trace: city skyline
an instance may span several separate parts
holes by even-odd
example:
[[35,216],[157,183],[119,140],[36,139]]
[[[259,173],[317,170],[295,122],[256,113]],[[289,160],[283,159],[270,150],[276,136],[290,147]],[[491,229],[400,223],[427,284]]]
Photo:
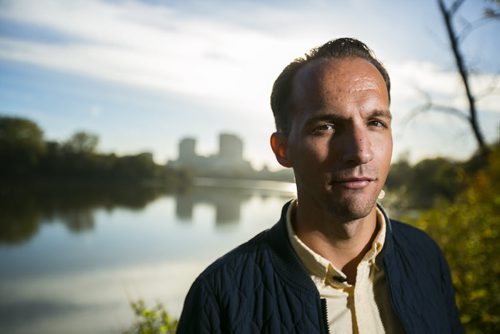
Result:
[[195,137],[184,137],[179,141],[178,150],[178,156],[176,160],[170,160],[167,165],[175,168],[188,169],[196,173],[220,173],[222,172],[230,174],[249,174],[255,171],[248,160],[244,159],[244,143],[238,135],[227,133],[219,133],[219,141],[218,150],[208,155],[202,155],[198,153],[196,147],[197,141]]
[[[196,137],[185,137],[179,140],[177,159],[168,161],[165,166],[188,171],[197,177],[234,178],[232,179],[272,180],[289,182],[293,182],[294,178],[292,169],[270,170],[269,166],[265,164],[259,168],[253,167],[251,163],[245,156],[245,144],[241,137],[233,133],[225,133],[223,132],[219,134],[218,150],[212,152],[208,154],[199,154],[197,150],[197,141]],[[193,183],[198,185],[199,179]]]

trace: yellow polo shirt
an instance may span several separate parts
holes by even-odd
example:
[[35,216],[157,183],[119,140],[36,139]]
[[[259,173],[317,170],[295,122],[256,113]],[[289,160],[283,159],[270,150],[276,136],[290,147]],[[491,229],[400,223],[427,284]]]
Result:
[[364,334],[387,333],[404,333],[399,320],[394,313],[391,306],[387,284],[383,269],[378,267],[375,260],[383,247],[386,233],[386,223],[383,213],[377,208],[377,217],[378,231],[371,248],[365,255],[357,267],[356,281],[354,285],[347,283],[345,274],[339,270],[329,261],[316,253],[300,240],[293,230],[291,216],[297,201],[294,201],[289,207],[287,214],[287,228],[290,241],[296,253],[308,271],[322,298],[326,299],[327,313],[330,333],[359,333]]

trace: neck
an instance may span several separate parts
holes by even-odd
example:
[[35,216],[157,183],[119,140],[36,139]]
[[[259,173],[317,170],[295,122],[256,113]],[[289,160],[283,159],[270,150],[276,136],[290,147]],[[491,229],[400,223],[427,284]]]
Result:
[[308,247],[328,260],[337,268],[343,271],[347,277],[347,281],[352,284],[355,282],[357,269],[358,265],[368,250],[370,249],[377,232],[377,218],[376,207],[366,216],[361,218],[349,221],[342,220],[328,212],[323,212],[319,215],[317,210],[309,210],[305,207],[298,204],[293,215],[292,223],[296,234]]

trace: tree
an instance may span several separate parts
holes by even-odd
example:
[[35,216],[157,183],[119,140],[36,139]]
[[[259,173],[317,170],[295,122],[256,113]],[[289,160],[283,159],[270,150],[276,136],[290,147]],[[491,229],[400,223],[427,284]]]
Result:
[[64,143],[64,147],[71,152],[76,153],[95,153],[99,142],[99,138],[96,134],[88,133],[83,131],[79,131],[74,134]]
[[452,202],[456,196],[464,187],[464,172],[461,166],[458,164],[443,158],[437,158],[435,159],[426,159],[421,161],[414,166],[411,172],[410,180],[411,190],[409,193],[411,203],[417,208],[431,208],[436,200],[443,199]]
[[[480,154],[485,157],[489,154],[489,149],[485,139],[478,120],[477,97],[472,90],[470,80],[471,76],[471,72],[466,63],[465,58],[461,50],[461,44],[469,33],[481,25],[491,20],[500,18],[500,12],[497,10],[500,5],[500,1],[494,0],[488,1],[495,7],[486,6],[482,17],[473,22],[465,21],[463,17],[458,17],[458,12],[460,8],[466,0],[454,0],[448,7],[443,0],[437,0],[440,11],[444,21],[451,52],[453,56],[460,79],[463,85],[465,95],[468,107],[466,111],[447,105],[441,105],[433,103],[429,95],[425,93],[427,102],[425,104],[416,109],[417,112],[431,110],[442,112],[457,116],[468,123],[470,127],[478,146]],[[454,23],[460,19],[462,23],[462,30],[459,32]]]
[[0,116],[0,161],[3,161],[0,165],[0,172],[10,174],[21,175],[32,172],[37,166],[40,159],[45,152],[45,143],[43,137],[43,131],[33,122],[29,120],[21,118],[13,117]]
[[465,0],[455,0],[449,8],[445,7],[444,0],[438,0],[440,10],[444,20],[449,41],[459,74],[463,84],[469,107],[467,118],[479,147],[482,153],[486,153],[488,149],[482,132],[479,125],[477,117],[476,99],[471,90],[469,78],[469,72],[465,63],[464,58],[460,50],[459,37],[456,32],[453,23],[453,18],[456,13]]

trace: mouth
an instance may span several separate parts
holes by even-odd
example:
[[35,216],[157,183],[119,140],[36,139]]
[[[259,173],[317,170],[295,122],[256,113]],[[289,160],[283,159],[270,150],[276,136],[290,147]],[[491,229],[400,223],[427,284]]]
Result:
[[346,178],[342,178],[336,179],[331,182],[330,181],[330,185],[335,186],[340,186],[344,188],[357,190],[355,189],[362,189],[366,187],[371,183],[377,180],[375,179],[377,178],[367,177],[350,177]]

